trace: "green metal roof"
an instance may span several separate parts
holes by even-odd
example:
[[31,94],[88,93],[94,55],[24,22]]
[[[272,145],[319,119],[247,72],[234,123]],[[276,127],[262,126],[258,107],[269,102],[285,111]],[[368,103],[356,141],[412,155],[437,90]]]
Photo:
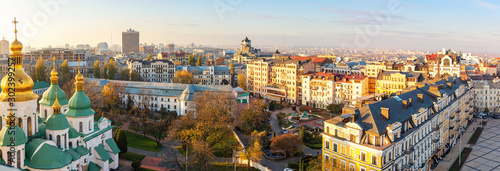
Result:
[[240,97],[249,96],[249,92],[244,93],[238,94],[237,98],[238,97]]
[[92,162],[90,162],[89,167],[88,165],[87,171],[101,171],[101,167],[96,164]]
[[114,154],[118,154],[120,151],[120,150],[117,145],[115,141],[111,138],[110,138],[106,140],[106,142],[113,152]]
[[38,128],[38,132],[41,137],[46,137],[46,130],[45,125],[46,124],[42,123],[40,124],[39,124]]
[[6,163],[1,157],[0,160],[0,164],[6,164]]
[[67,153],[71,155],[72,157],[72,161],[75,161],[79,159],[82,155],[81,155],[72,149],[69,149],[65,151]]
[[113,126],[109,126],[105,128],[100,130],[97,125],[101,122],[103,117],[100,117],[102,118],[98,120],[100,121],[95,122],[94,125],[94,131],[88,134],[82,135],[82,137],[84,137],[83,141],[88,141],[94,138],[95,137],[100,135],[109,130],[113,128]]
[[79,153],[79,154],[83,156],[84,155],[85,155],[89,154],[89,150],[86,148],[82,146],[78,146],[77,148],[74,148],[75,151]]
[[65,114],[66,116],[79,117],[84,117],[89,116],[95,113],[93,109],[91,109],[91,102],[87,95],[86,95],[84,91],[78,91],[76,92],[75,92],[71,99],[69,101],[68,110]]
[[60,113],[56,114],[53,114],[49,116],[49,117],[46,121],[46,129],[51,130],[63,130],[71,127],[65,115],[64,115]]
[[56,84],[52,84],[47,91],[44,92],[41,101],[40,99],[40,104],[48,106],[52,106],[55,101],[56,97],[56,92],[57,90],[57,95],[58,103],[62,106],[67,105],[68,103],[67,97],[64,91]]
[[72,162],[72,156],[69,154],[62,151],[58,148],[56,146],[50,145],[47,143],[43,143],[44,141],[48,141],[50,140],[38,139],[33,139],[36,140],[27,144],[26,150],[26,154],[30,154],[31,157],[26,157],[25,162],[26,165],[32,168],[39,169],[57,169],[62,168],[68,165]]
[[111,158],[107,152],[102,145],[103,144],[100,144],[94,148],[95,150],[99,155],[103,161],[107,161]]
[[111,158],[110,157],[109,164],[113,163],[114,160]]
[[25,144],[28,140],[28,139],[25,135],[24,131],[18,126],[12,127],[6,127],[8,126],[4,127],[0,130],[0,146],[17,146],[23,144]]
[[44,81],[39,81],[34,83],[33,90],[45,88],[50,87],[50,84]]
[[68,132],[69,136],[70,139],[80,137],[80,135],[74,128],[70,127],[69,130],[69,134]]

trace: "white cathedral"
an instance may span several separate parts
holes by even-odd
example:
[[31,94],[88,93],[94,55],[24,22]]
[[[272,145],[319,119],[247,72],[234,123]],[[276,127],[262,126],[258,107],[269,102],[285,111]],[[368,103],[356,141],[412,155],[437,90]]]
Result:
[[58,74],[55,67],[51,73],[51,85],[39,102],[40,106],[38,111],[37,106],[38,95],[33,92],[34,81],[24,71],[23,65],[22,43],[17,40],[17,27],[16,30],[16,38],[9,48],[12,52],[10,55],[12,63],[9,73],[1,80],[0,109],[0,128],[0,164],[9,165],[22,170],[42,170],[46,171],[59,170],[65,171],[102,170],[106,171],[118,168],[118,156],[120,151],[112,137],[112,130],[111,121],[103,117],[94,122],[94,111],[91,107],[91,102],[84,90],[83,76],[78,72],[75,78],[76,91],[68,102],[65,92],[58,85]]

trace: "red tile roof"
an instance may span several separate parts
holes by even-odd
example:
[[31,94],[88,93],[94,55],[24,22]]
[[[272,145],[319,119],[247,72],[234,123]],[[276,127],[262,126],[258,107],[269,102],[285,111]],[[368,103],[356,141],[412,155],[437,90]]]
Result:
[[310,62],[316,63],[320,63],[324,62],[327,58],[323,57],[310,57],[312,56],[307,57],[295,56],[291,56],[290,59],[303,61],[310,60],[312,61]]

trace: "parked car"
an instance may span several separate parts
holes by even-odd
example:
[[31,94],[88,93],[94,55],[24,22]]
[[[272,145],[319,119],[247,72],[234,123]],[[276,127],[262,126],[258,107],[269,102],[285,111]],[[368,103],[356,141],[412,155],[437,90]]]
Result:
[[305,154],[301,155],[301,158],[303,159],[307,159],[313,157],[313,155],[311,154]]
[[500,116],[498,115],[493,115],[493,117],[491,118],[496,119],[500,119]]
[[289,132],[285,129],[283,129],[282,132],[284,134],[288,134]]

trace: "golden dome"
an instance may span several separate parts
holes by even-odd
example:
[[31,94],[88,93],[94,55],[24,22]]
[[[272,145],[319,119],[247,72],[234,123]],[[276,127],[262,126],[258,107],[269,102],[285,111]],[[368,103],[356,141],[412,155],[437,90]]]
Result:
[[80,61],[81,61],[79,57],[78,62],[79,62],[78,65],[78,73],[75,77],[76,82],[75,83],[76,87],[76,91],[83,91],[84,89],[84,84],[83,80],[84,78],[82,74],[80,72]]
[[[39,97],[33,91],[34,83],[30,76],[25,73],[23,66],[23,57],[22,50],[23,46],[22,43],[17,40],[17,27],[16,29],[16,39],[12,43],[10,48],[12,52],[10,55],[10,59],[11,65],[8,73],[4,77],[1,82],[1,86],[2,92],[0,95],[0,101],[9,102],[15,101],[16,102],[34,100]],[[14,20],[13,24],[17,24],[17,20]]]
[[62,106],[59,104],[57,97],[57,91],[56,94],[56,98],[54,103],[52,107],[53,109],[53,114],[57,114],[61,113],[60,110]]

